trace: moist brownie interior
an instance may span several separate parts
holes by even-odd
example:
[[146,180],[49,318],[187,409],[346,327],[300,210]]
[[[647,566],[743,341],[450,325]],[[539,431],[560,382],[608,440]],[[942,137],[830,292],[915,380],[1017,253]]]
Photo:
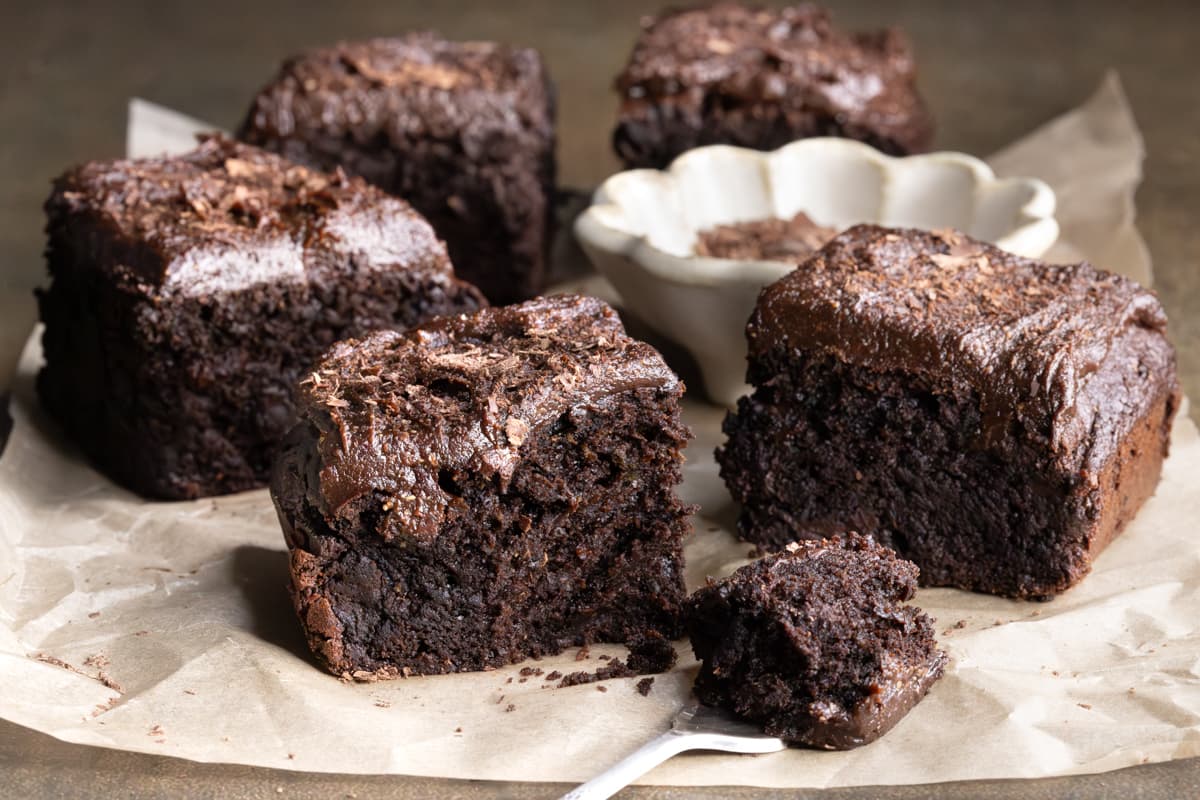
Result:
[[317,658],[335,674],[372,678],[485,669],[592,641],[628,642],[677,635],[683,598],[682,547],[689,510],[675,496],[688,429],[681,423],[678,401],[684,387],[652,348],[627,338],[614,312],[595,298],[553,297],[437,321],[409,334],[385,333],[335,346],[302,387],[303,418],[276,470],[271,489],[291,552],[295,604]]
[[913,596],[917,583],[917,567],[864,537],[852,534],[835,539],[803,542],[738,570],[729,578],[709,584],[692,595],[686,605],[687,627],[695,654],[702,662],[693,691],[703,703],[722,707],[763,726],[765,731],[789,742],[825,749],[846,749],[868,743],[883,735],[920,701],[942,673],[947,657],[936,647],[931,620],[917,608],[903,604]]

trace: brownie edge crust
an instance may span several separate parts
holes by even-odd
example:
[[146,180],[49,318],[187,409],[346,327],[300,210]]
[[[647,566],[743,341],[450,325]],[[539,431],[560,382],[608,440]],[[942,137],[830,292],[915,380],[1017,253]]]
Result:
[[701,665],[693,690],[702,703],[721,707],[763,726],[765,732],[792,743],[834,751],[865,745],[886,733],[923,698],[943,672],[948,656],[937,647],[930,618],[905,602],[913,597],[917,583],[917,567],[857,533],[831,539],[790,544],[786,552],[766,557],[698,590],[688,600],[685,613],[690,640]]
[[743,509],[738,528],[744,539],[777,548],[794,539],[851,528],[870,535],[920,566],[922,583],[1024,598],[1044,598],[1062,592],[1088,573],[1096,556],[1154,493],[1180,399],[1174,351],[1165,335],[1166,317],[1156,297],[1131,281],[1084,264],[1050,265],[1015,256],[959,233],[858,226],[839,235],[799,268],[763,291],[747,328],[750,382],[755,388],[724,421],[728,442],[716,453],[723,477]]
[[679,419],[683,385],[651,347],[627,338],[614,312],[599,300],[567,295],[435,321],[407,334],[386,332],[334,346],[300,388],[302,417],[276,466],[271,491],[291,554],[291,596],[318,662],[335,674],[364,680],[485,669],[593,641],[631,642],[658,635],[675,638],[684,597],[682,544],[691,510],[675,497],[688,430]]

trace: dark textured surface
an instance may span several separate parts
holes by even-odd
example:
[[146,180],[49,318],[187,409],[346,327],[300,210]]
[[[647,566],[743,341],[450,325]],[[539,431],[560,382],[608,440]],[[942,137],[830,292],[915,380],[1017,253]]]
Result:
[[707,584],[692,595],[685,606],[686,625],[695,655],[702,662],[693,691],[704,704],[722,707],[763,726],[765,732],[793,744],[836,750],[862,746],[882,736],[921,700],[941,674],[948,657],[937,648],[931,620],[916,607],[903,605],[916,593],[918,568],[865,537],[850,534],[825,540],[807,540],[741,568],[730,577]]
[[292,160],[329,171],[337,166],[411,202],[435,226],[461,276],[479,286],[494,303],[508,303],[534,296],[543,284],[552,210],[555,169],[554,96],[543,62],[537,51],[484,42],[449,42],[429,32],[402,37],[343,43],[292,57],[256,98],[238,134],[247,141],[280,152]]
[[[8,177],[0,194],[0,251],[4,255],[1,340],[10,370],[36,316],[29,290],[43,279],[41,205],[48,180],[67,164],[122,153],[126,98],[145,96],[230,128],[238,123],[247,101],[285,54],[334,41],[434,27],[461,39],[486,37],[540,48],[560,88],[560,165],[567,183],[592,186],[616,168],[609,142],[614,105],[610,81],[628,57],[640,15],[654,13],[662,4],[640,0],[616,0],[603,4],[541,0],[404,3],[361,0],[352,4],[261,2],[174,3],[151,0],[88,6],[54,0],[6,8],[0,32],[0,106],[6,121],[0,163]],[[966,4],[953,0],[844,0],[835,7],[840,26],[867,30],[897,23],[911,33],[921,65],[921,87],[940,122],[935,146],[986,155],[1087,97],[1108,67],[1119,70],[1147,145],[1146,181],[1137,196],[1139,222],[1155,260],[1156,283],[1171,319],[1184,385],[1192,396],[1200,391],[1200,229],[1193,220],[1200,197],[1200,106],[1194,102],[1199,10],[1190,0],[1161,0],[1152,9],[1113,0],[983,0]],[[569,788],[564,785],[325,775],[207,764],[70,744],[0,721],[0,765],[9,793],[30,797],[91,796],[277,798],[553,798]],[[1120,797],[1166,800],[1200,795],[1200,762],[1192,759],[1092,775],[1049,779],[886,787],[887,775],[864,776],[874,786],[839,790],[635,787],[618,796],[633,798],[796,798],[800,800],[970,798],[997,800]]]
[[916,69],[908,40],[897,28],[865,33],[845,33],[833,27],[827,10],[807,3],[776,10],[755,5],[719,4],[668,12],[645,22],[628,64],[615,82],[622,101],[612,143],[618,156],[630,167],[664,167],[684,150],[705,144],[727,144],[771,150],[798,138],[823,135],[842,136],[864,141],[887,153],[900,154],[923,151],[932,140],[933,122],[915,87]]
[[631,642],[658,634],[675,638],[683,596],[682,547],[689,511],[674,494],[681,475],[681,447],[691,435],[678,417],[683,385],[652,348],[627,337],[615,312],[595,298],[560,296],[436,321],[408,334],[385,332],[334,346],[302,384],[300,421],[276,470],[271,489],[291,552],[292,594],[313,651],[332,673],[362,679],[481,670],[595,641]]
[[293,385],[325,347],[338,339],[379,327],[410,327],[435,315],[477,308],[483,300],[476,289],[454,278],[444,250],[425,221],[406,204],[344,176],[325,176],[290,164],[269,153],[221,139],[211,139],[184,157],[139,161],[91,162],[60,176],[46,205],[50,287],[39,295],[46,365],[38,379],[39,398],[95,463],[122,484],[151,498],[191,498],[249,489],[264,483],[274,449],[293,422]]
[[777,547],[797,538],[850,527],[873,536],[918,564],[923,583],[1018,597],[1046,597],[1065,590],[1089,571],[1092,560],[1154,491],[1179,399],[1174,350],[1165,337],[1166,318],[1156,297],[1129,280],[1082,265],[1051,266],[1009,254],[960,234],[857,226],[841,234],[796,270],[763,291],[747,328],[752,395],[741,399],[724,424],[730,440],[717,454],[724,479],[743,508],[738,530],[746,540]]

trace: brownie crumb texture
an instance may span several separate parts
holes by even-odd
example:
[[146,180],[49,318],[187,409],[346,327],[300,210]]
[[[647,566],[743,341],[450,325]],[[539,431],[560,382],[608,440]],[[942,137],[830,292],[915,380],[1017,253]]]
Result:
[[[628,338],[612,308],[593,298],[560,296],[438,320],[410,333],[385,332],[335,346],[302,384],[302,422],[293,432],[276,469],[271,489],[290,549],[293,598],[313,651],[332,673],[361,679],[488,669],[590,642],[646,643],[649,660],[662,657],[662,644],[678,634],[684,591],[682,544],[690,511],[675,495],[688,431],[679,418],[683,385],[651,347]],[[524,667],[521,681],[542,670]]]
[[1083,264],[1053,265],[1023,258],[954,231],[933,232],[862,225],[841,233],[791,273],[762,291],[748,325],[748,380],[755,388],[724,421],[728,441],[716,453],[722,476],[741,509],[739,535],[769,551],[796,539],[852,529],[871,536],[919,565],[922,583],[1039,600],[1064,591],[1087,574],[1096,555],[1124,528],[1155,489],[1181,397],[1165,313],[1155,295],[1127,279]]
[[915,593],[918,568],[870,540],[854,533],[828,540],[808,540],[740,569],[727,579],[709,583],[689,597],[686,620],[691,643],[701,665],[694,689],[700,701],[762,725],[765,731],[790,743],[825,749],[847,749],[869,743],[888,731],[921,699],[943,672],[947,656],[937,648],[931,620],[917,608],[903,604]]
[[676,9],[646,21],[625,69],[615,81],[621,100],[613,142],[618,157],[629,167],[663,168],[688,148],[721,143],[770,151],[797,139],[815,136],[840,136],[865,142],[886,153],[903,154],[927,150],[933,135],[933,121],[916,88],[916,66],[907,38],[896,29],[850,34],[833,27],[828,11],[808,3],[774,10],[720,2],[712,6]]

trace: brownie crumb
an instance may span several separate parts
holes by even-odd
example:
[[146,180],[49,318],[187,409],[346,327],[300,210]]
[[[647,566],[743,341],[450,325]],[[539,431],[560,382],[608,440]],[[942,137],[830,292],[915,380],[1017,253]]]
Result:
[[606,692],[608,691],[607,687],[603,685],[600,685],[596,687],[597,691],[602,692]]
[[562,688],[616,678],[634,677],[638,674],[630,669],[620,658],[613,658],[609,663],[593,672],[579,671],[568,674],[559,682],[558,687]]
[[520,670],[519,675],[523,677],[538,676],[542,675],[545,672],[541,669],[536,667],[525,667]]
[[504,711],[507,713],[514,711],[516,708],[515,704],[510,703],[505,707]]
[[391,708],[391,702],[382,699],[378,699],[374,701],[374,705],[379,708]]
[[648,696],[652,689],[655,679],[654,677],[645,677],[638,681],[635,686],[637,692],[643,697]]
[[545,675],[544,680],[548,681],[552,681],[560,679],[562,677],[562,673],[558,670],[554,670],[549,673]]
[[92,612],[87,615],[89,619],[95,619],[101,616],[101,612],[97,611],[96,612]]
[[585,660],[590,658],[590,647],[586,644],[584,644],[575,655],[575,661],[580,661]]
[[463,732],[463,728],[460,726],[461,727],[456,727],[454,732],[458,734],[460,734]]
[[654,633],[649,634],[629,643],[628,668],[638,674],[668,672],[675,664],[678,657],[672,643],[660,634]]
[[1081,708],[1086,710],[1090,710],[1092,709],[1092,705],[1085,703],[1077,703],[1077,705]]

